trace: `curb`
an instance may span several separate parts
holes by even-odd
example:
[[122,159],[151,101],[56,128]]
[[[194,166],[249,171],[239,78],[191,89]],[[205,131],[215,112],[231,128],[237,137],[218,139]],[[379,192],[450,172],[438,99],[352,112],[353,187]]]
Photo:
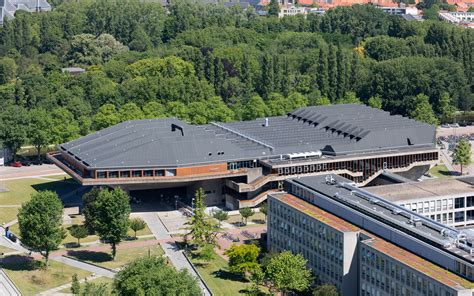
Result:
[[63,255],[60,257],[64,257],[73,260],[78,261],[82,263],[94,266],[94,267],[103,269],[111,272],[115,274],[118,272],[114,270],[109,268],[98,265],[93,263],[78,259],[74,257],[67,255]]
[[215,295],[212,292],[212,291],[202,277],[198,271],[195,267],[194,265],[188,257],[188,256],[182,249],[181,251],[185,258],[188,262],[192,268],[198,276],[201,281],[208,291],[211,296]]

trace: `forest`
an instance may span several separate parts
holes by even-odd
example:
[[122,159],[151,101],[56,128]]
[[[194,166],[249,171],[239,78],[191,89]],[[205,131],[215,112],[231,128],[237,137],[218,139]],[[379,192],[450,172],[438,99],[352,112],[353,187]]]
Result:
[[[24,145],[32,145],[40,149],[46,145],[62,143],[126,120],[174,116],[193,124],[202,124],[213,121],[251,120],[260,117],[282,115],[293,109],[311,105],[348,103],[361,103],[432,124],[438,124],[450,118],[455,111],[471,111],[474,105],[474,31],[438,21],[408,22],[399,17],[388,15],[372,5],[357,5],[332,9],[323,14],[280,18],[258,16],[251,8],[245,11],[238,7],[225,8],[221,5],[176,1],[165,9],[157,2],[130,0],[66,1],[54,0],[54,11],[42,13],[17,12],[15,19],[4,23],[0,30],[0,141],[14,152]],[[86,73],[75,75],[61,71],[65,67],[82,67]]]

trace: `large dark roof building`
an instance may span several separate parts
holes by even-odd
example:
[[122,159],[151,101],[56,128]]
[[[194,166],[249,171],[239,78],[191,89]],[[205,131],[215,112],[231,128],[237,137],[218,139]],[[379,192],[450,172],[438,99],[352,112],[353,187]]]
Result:
[[59,146],[59,153],[50,157],[67,172],[84,185],[119,185],[132,190],[163,186],[167,187],[174,186],[187,187],[189,192],[196,186],[206,186],[205,182],[214,179],[208,198],[210,204],[221,203],[224,199],[229,207],[233,208],[245,205],[254,205],[266,197],[263,193],[269,189],[276,189],[282,181],[291,176],[320,174],[328,171],[342,174],[362,185],[370,183],[386,169],[394,173],[403,173],[410,178],[417,178],[432,164],[438,160],[438,152],[435,146],[435,127],[406,118],[362,105],[336,105],[301,108],[282,116],[263,118],[251,121],[224,123],[214,123],[198,126],[189,124],[174,118],[153,119],[124,122]]

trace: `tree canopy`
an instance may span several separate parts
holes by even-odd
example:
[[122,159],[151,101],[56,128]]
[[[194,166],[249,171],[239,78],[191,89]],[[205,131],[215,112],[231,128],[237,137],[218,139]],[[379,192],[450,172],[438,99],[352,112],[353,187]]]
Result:
[[127,264],[116,276],[114,282],[114,291],[119,295],[184,295],[182,296],[200,295],[201,291],[199,286],[193,276],[189,274],[185,268],[177,272],[173,267],[168,265],[162,257],[143,257],[135,260]]

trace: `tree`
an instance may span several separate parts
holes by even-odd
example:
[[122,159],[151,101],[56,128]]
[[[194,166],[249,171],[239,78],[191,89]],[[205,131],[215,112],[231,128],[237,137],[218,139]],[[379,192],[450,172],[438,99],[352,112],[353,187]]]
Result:
[[456,110],[456,109],[453,105],[452,101],[449,95],[449,93],[445,92],[443,92],[440,97],[437,106],[437,111],[438,117],[442,120],[446,120],[452,118]]
[[51,115],[45,109],[39,108],[37,109],[32,109],[29,113],[30,122],[28,134],[29,142],[34,146],[37,151],[37,156],[38,162],[40,159],[41,149],[53,142],[52,129],[53,124]]
[[377,97],[370,97],[368,101],[368,105],[373,108],[383,109],[382,108],[382,99],[380,97],[376,96]]
[[427,124],[436,125],[438,124],[438,120],[435,115],[431,105],[427,96],[423,94],[418,94],[414,99],[414,108],[410,113],[410,117],[419,121],[427,123]]
[[237,245],[233,244],[233,245],[223,253],[229,258],[228,266],[229,264],[229,270],[234,273],[240,274],[244,276],[260,268],[257,260],[260,250],[257,246],[253,244],[249,244]]
[[245,120],[250,120],[267,116],[270,113],[268,108],[265,104],[265,103],[261,97],[257,95],[254,95],[247,101],[243,107],[242,114],[242,118]]
[[471,153],[472,155],[471,145],[468,140],[467,140],[463,138],[457,144],[454,150],[453,155],[453,163],[461,166],[461,176],[463,173],[463,166],[466,166],[472,163]]
[[271,0],[269,5],[268,8],[268,15],[271,16],[278,16],[279,12],[280,12],[279,1],[277,0]]
[[285,251],[274,257],[270,261],[266,269],[266,274],[268,279],[275,288],[285,293],[292,291],[295,292],[303,292],[309,287],[312,281],[311,271],[307,267],[307,262],[301,254],[294,255],[289,251]]
[[56,250],[65,236],[65,231],[62,226],[63,205],[55,192],[47,191],[41,191],[31,195],[31,200],[23,204],[18,214],[18,220],[22,244],[30,250],[41,253],[45,257],[46,268],[48,265],[49,255],[51,251]]
[[247,220],[250,216],[254,215],[254,213],[251,208],[245,207],[244,208],[240,208],[239,211],[240,215],[241,215],[245,222],[244,221],[245,226],[247,224]]
[[95,202],[101,190],[99,188],[95,187],[92,190],[84,194],[82,198],[83,202],[83,208],[82,212],[84,216],[85,219],[84,224],[88,230],[89,234],[93,234],[95,233],[94,226],[95,221],[98,214],[95,206]]
[[121,107],[118,113],[119,119],[122,123],[123,121],[136,120],[143,119],[144,115],[142,111],[135,103],[131,102],[126,104]]
[[95,219],[93,222],[93,227],[100,239],[111,244],[112,250],[112,258],[114,259],[116,255],[116,245],[120,243],[124,237],[126,237],[129,224],[129,215],[131,210],[130,207],[128,194],[121,189],[117,188],[111,191],[105,189],[100,191],[94,203],[96,214]]
[[194,277],[188,273],[187,269],[182,269],[178,272],[173,267],[168,265],[162,257],[143,257],[135,260],[126,265],[116,276],[114,280],[114,291],[119,295],[180,295],[187,296],[200,295],[201,291]]
[[206,216],[205,211],[206,208],[204,202],[205,197],[204,192],[202,188],[198,188],[196,191],[193,211],[193,215],[190,222],[190,232],[187,234],[193,237],[193,243],[199,247],[203,247],[205,244],[216,245],[216,236],[217,234],[214,228],[210,223]]
[[116,105],[110,104],[104,104],[104,105],[100,107],[98,111],[93,118],[93,124],[96,129],[103,129],[116,124],[120,122],[120,118],[115,106]]
[[16,154],[23,144],[25,144],[28,138],[28,128],[24,128],[28,126],[28,116],[26,111],[23,107],[15,106],[7,106],[0,115],[0,142],[12,152],[13,156],[13,161],[16,161]]
[[4,84],[16,78],[17,68],[18,68],[16,62],[15,64],[15,60],[9,57],[4,57],[0,59],[0,84]]
[[79,295],[81,291],[80,283],[79,283],[78,279],[77,274],[75,274],[72,276],[71,293],[74,295]]
[[74,225],[69,228],[69,231],[71,235],[71,236],[77,239],[77,245],[80,246],[80,239],[84,238],[88,236],[88,232],[87,228],[83,225]]
[[218,227],[220,228],[221,226],[221,222],[222,222],[228,219],[228,213],[226,211],[220,210],[218,210],[213,212],[212,216],[219,221],[219,223]]
[[265,223],[267,219],[268,208],[268,204],[265,202],[263,203],[262,203],[259,209],[260,209],[260,213],[264,214],[265,218]]
[[84,287],[84,291],[79,295],[84,296],[107,296],[111,295],[108,285],[105,283],[101,283],[97,284],[89,282],[86,279]]
[[160,103],[157,101],[148,101],[142,108],[144,116],[144,118],[150,119],[164,117],[164,106]]
[[316,287],[313,291],[313,296],[339,296],[339,292],[335,286],[331,284],[324,284]]
[[136,240],[137,236],[137,231],[139,231],[145,229],[146,225],[146,223],[143,219],[139,218],[132,218],[134,219],[130,219],[129,225],[130,223],[130,230],[131,228],[134,232],[134,237]]
[[208,263],[213,260],[216,254],[215,255],[214,249],[214,245],[210,244],[204,244],[201,248],[197,253],[197,258],[205,263]]

